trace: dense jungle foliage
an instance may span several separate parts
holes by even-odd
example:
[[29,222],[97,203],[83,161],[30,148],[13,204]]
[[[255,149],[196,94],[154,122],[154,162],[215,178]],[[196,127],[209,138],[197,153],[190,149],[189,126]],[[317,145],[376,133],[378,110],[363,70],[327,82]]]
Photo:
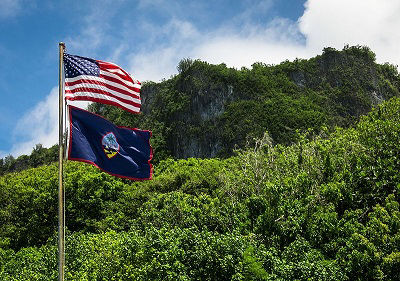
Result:
[[[229,158],[172,160],[166,159],[156,163],[154,180],[141,182],[124,181],[110,176],[89,165],[73,162],[67,163],[65,172],[67,237],[66,246],[66,280],[400,280],[400,210],[399,206],[400,178],[400,98],[393,98],[374,109],[351,128],[321,129],[319,134],[299,133],[291,145],[276,144],[267,133]],[[10,173],[0,177],[0,280],[57,280],[57,164],[51,164],[15,173]]]
[[[141,93],[143,114],[135,115],[123,111],[117,108],[93,103],[91,110],[100,114],[118,125],[153,130],[152,144],[155,156],[154,163],[170,157],[181,159],[193,157],[204,158],[220,157],[225,158],[233,155],[233,150],[237,147],[243,148],[249,142],[254,145],[253,139],[261,138],[266,130],[275,144],[290,144],[297,141],[297,130],[304,132],[311,128],[317,135],[323,125],[332,131],[335,126],[347,127],[352,125],[375,105],[394,96],[399,96],[400,80],[396,67],[389,64],[376,64],[374,53],[366,47],[358,46],[346,47],[340,51],[330,48],[324,48],[323,54],[307,60],[299,59],[292,62],[286,61],[278,65],[254,64],[251,69],[243,68],[239,70],[227,67],[223,64],[213,65],[201,61],[183,60],[178,65],[179,74],[160,83],[144,82]],[[0,175],[54,162],[58,156],[58,146],[47,149],[37,144],[30,156],[24,155],[14,159],[12,155],[0,160]]]

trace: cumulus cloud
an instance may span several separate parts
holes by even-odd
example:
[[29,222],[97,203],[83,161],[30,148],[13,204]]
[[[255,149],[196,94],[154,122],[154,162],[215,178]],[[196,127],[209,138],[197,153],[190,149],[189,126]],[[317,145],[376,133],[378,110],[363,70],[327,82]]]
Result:
[[288,59],[294,59],[297,57],[303,57],[308,55],[303,45],[303,38],[299,32],[296,24],[288,19],[276,18],[265,26],[253,26],[240,30],[235,33],[229,33],[222,29],[215,34],[207,35],[203,43],[195,47],[193,52],[193,56],[212,63],[225,63],[229,66],[239,68],[243,66],[249,67],[256,62],[263,62],[271,64],[276,64]]
[[400,55],[397,48],[400,44],[400,34],[398,31],[400,28],[400,2],[395,0],[355,0],[351,1],[345,0],[310,0],[306,2],[306,8],[304,14],[299,20],[299,28],[306,38],[306,47],[310,52],[315,53],[320,52],[323,47],[329,46],[341,49],[345,44],[354,45],[365,45],[371,48],[376,54],[379,62],[388,62],[400,64]]

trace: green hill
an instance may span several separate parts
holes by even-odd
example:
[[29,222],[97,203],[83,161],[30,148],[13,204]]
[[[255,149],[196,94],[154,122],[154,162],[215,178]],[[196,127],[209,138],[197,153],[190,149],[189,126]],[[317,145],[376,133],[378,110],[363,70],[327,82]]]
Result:
[[117,108],[93,103],[91,109],[120,125],[149,129],[153,131],[153,143],[156,162],[169,156],[179,159],[193,157],[207,158],[214,157],[229,157],[237,146],[242,148],[255,138],[261,138],[267,130],[274,143],[289,144],[298,140],[296,130],[305,131],[311,128],[316,133],[320,132],[321,125],[331,129],[335,126],[347,127],[353,125],[360,116],[369,112],[372,107],[393,96],[399,96],[400,86],[400,78],[396,68],[389,64],[376,64],[375,54],[366,47],[354,46],[338,51],[332,48],[325,48],[322,55],[306,60],[287,61],[277,65],[254,64],[250,70],[245,68],[238,70],[227,67],[223,64],[213,65],[200,61],[182,60],[178,66],[179,74],[160,83],[146,82],[142,87],[143,113],[138,116],[127,113]]
[[[308,133],[294,135],[292,145],[279,144],[267,134],[237,152],[235,156],[222,159],[203,159],[163,160],[156,164],[154,181],[133,182],[116,179],[88,165],[71,162],[67,163],[65,172],[67,237],[66,252],[66,280],[400,280],[400,246],[399,172],[400,164],[400,99],[393,98],[379,105],[350,128],[320,129],[319,135]],[[57,166],[54,164],[0,176],[0,280],[57,280],[56,214]]]

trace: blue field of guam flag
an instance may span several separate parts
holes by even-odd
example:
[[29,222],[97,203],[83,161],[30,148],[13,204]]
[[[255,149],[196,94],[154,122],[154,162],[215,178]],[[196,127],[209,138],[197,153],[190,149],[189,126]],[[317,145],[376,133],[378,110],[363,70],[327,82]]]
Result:
[[149,161],[152,159],[152,150],[150,143],[151,132],[146,130],[142,130],[117,126],[100,116],[76,107],[69,106],[70,131],[68,157],[69,160],[80,161],[89,163],[114,176],[136,180],[146,180],[152,178],[152,166]]

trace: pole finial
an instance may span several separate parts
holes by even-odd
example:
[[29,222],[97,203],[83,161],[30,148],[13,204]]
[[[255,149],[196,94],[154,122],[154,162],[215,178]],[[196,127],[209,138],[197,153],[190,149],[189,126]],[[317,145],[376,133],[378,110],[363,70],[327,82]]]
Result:
[[64,42],[59,42],[59,45],[60,53],[64,53],[66,49],[65,44]]

